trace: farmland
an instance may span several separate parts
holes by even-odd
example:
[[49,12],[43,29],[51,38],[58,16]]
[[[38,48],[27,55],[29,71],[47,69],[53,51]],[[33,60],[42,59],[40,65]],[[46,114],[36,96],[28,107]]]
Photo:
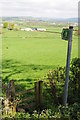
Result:
[[[2,40],[2,72],[3,82],[8,81],[12,79],[14,79],[16,83],[23,85],[25,88],[26,89],[29,87],[33,86],[34,82],[40,79],[43,79],[44,77],[50,69],[54,69],[55,68],[59,65],[61,66],[65,66],[66,65],[67,51],[68,42],[64,40],[61,39],[61,37],[62,27],[56,26],[46,26],[47,31],[46,32],[32,31],[26,32],[28,31],[19,31],[21,30],[15,31],[10,31],[6,29],[3,29]],[[71,54],[72,58],[79,56],[78,55],[78,40],[77,36],[73,35],[72,56]],[[45,27],[44,25],[43,27]],[[57,33],[58,32],[60,33]]]

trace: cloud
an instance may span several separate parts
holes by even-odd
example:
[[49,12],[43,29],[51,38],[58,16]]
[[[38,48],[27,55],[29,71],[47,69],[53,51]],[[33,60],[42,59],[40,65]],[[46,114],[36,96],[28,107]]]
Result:
[[77,17],[78,13],[78,0],[13,0],[15,1],[11,0],[1,0],[0,2],[0,6],[2,6],[2,16],[31,16],[36,17],[34,16],[39,17],[50,17],[54,18],[52,17],[59,18],[64,18],[69,17],[67,18],[73,17]]

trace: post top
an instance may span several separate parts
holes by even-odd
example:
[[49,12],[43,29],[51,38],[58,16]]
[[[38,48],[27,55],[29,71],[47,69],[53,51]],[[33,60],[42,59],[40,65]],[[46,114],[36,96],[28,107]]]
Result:
[[69,26],[69,29],[73,29],[73,26]]

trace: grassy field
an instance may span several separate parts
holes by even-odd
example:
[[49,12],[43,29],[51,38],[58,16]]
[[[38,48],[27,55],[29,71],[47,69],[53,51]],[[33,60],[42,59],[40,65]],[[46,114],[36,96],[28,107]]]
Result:
[[[8,81],[12,79],[14,79],[18,85],[26,89],[32,87],[34,83],[34,81],[41,79],[43,79],[49,70],[50,69],[56,68],[58,65],[63,66],[67,65],[66,64],[67,50],[68,42],[64,40],[61,39],[61,34],[57,33],[62,31],[62,27],[48,27],[46,32],[41,32],[33,31],[35,32],[17,31],[10,31],[6,29],[3,29],[2,42],[2,69],[3,75],[2,73],[3,81],[3,82]],[[71,58],[73,58],[78,56],[78,40],[77,36],[73,35],[73,39],[72,52]]]

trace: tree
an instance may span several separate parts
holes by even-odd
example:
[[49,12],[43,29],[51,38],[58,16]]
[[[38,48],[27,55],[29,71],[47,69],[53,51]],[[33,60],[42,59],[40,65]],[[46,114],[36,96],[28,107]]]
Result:
[[8,26],[8,22],[4,22],[3,25],[4,28],[7,28]]
[[14,23],[9,23],[9,29],[13,30],[14,28]]

